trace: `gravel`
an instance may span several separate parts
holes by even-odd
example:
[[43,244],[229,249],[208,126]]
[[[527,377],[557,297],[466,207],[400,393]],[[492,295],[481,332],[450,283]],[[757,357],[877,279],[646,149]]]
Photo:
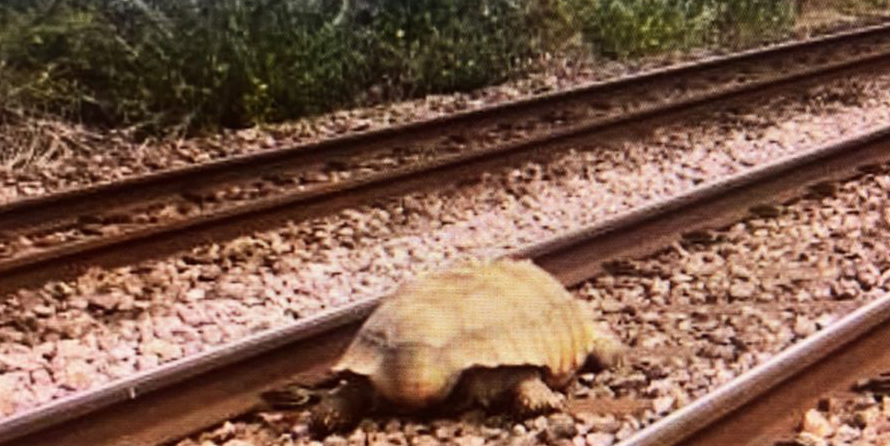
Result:
[[[542,164],[535,162],[486,174],[477,180],[431,193],[415,194],[219,244],[208,244],[183,255],[111,270],[94,269],[70,282],[52,282],[39,289],[20,290],[3,298],[0,310],[0,386],[15,390],[4,393],[0,409],[7,415],[181,357],[368,296],[390,291],[400,282],[426,269],[440,268],[460,259],[491,257],[558,232],[591,223],[644,202],[682,192],[699,183],[886,121],[890,112],[889,76],[871,80],[851,79],[841,84],[805,91],[803,104],[796,98],[775,98],[699,120],[695,125],[677,125],[653,130],[651,136],[610,146],[585,147]],[[758,291],[744,280],[733,281],[735,299],[747,299]],[[855,295],[856,289],[849,279],[834,286],[845,295]],[[868,270],[873,280],[887,280],[883,271]]]
[[860,383],[848,392],[837,393],[821,398],[815,407],[810,409],[801,417],[797,432],[790,435],[788,440],[782,442],[780,446],[800,446],[853,444],[860,445],[884,445],[890,443],[890,393],[888,393],[888,375],[885,373]]
[[[864,303],[890,291],[890,259],[885,258],[890,244],[890,167],[843,182],[830,197],[798,199],[779,207],[776,217],[751,217],[714,232],[710,243],[678,242],[654,255],[625,262],[620,273],[603,273],[573,290],[575,295],[591,304],[633,350],[627,365],[595,374],[585,373],[566,390],[577,401],[586,400],[581,409],[518,421],[503,414],[468,411],[455,418],[422,419],[381,416],[368,417],[354,430],[312,441],[305,425],[306,412],[260,412],[179,442],[177,446],[221,444],[236,440],[253,445],[332,444],[533,444],[608,445],[624,439],[679,407],[686,405],[804,338],[793,329],[801,320],[820,329]],[[800,435],[813,444],[847,444],[867,438],[885,440],[890,399],[868,395],[848,401],[826,403],[830,410],[848,410],[843,415],[808,413],[807,431]],[[597,401],[640,401],[637,411],[614,411]],[[741,298],[730,291],[737,283],[752,283],[754,291]]]

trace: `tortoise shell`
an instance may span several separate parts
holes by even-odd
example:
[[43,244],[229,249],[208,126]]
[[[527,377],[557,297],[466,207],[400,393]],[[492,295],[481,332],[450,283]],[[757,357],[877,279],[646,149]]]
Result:
[[592,352],[606,366],[616,360],[620,344],[608,331],[595,325],[590,313],[553,277],[530,261],[501,260],[496,262],[468,265],[425,276],[404,286],[383,301],[366,322],[333,370],[367,377],[380,396],[392,403],[412,408],[420,408],[443,400],[450,394],[463,372],[472,368],[495,368],[513,366],[533,366],[542,368],[544,381],[552,388],[564,387]]

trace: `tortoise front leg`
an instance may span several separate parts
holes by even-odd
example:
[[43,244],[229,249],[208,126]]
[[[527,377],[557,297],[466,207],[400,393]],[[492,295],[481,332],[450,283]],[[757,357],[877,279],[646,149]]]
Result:
[[519,379],[513,387],[514,405],[514,410],[516,414],[522,417],[527,417],[555,411],[563,409],[565,405],[564,397],[560,394],[550,389],[541,379],[539,370],[529,370],[524,372],[523,376]]
[[367,379],[355,378],[348,381],[322,397],[321,402],[311,410],[310,423],[310,429],[317,434],[324,435],[333,432],[342,431],[356,426],[373,403],[373,390]]

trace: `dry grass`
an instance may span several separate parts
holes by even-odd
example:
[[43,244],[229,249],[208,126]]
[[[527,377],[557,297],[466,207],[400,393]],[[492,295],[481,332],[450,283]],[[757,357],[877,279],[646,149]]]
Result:
[[102,136],[87,130],[81,126],[52,118],[28,115],[16,110],[0,109],[0,167],[7,170],[43,168],[55,160],[65,158],[73,152],[89,150],[89,142],[102,140]]
[[795,26],[796,34],[807,36],[820,31],[841,26],[854,24],[864,17],[890,17],[890,0],[797,0],[799,11]]

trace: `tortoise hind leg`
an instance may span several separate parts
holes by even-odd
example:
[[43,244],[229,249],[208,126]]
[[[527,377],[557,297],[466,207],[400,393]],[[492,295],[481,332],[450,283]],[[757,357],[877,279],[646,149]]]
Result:
[[373,390],[367,379],[355,378],[349,380],[323,397],[319,404],[312,409],[310,419],[310,429],[315,433],[321,435],[344,430],[355,427],[373,403]]
[[529,370],[521,376],[513,387],[513,398],[514,410],[516,414],[522,417],[527,417],[560,410],[565,407],[564,397],[560,394],[550,389],[542,380],[539,371],[535,370]]
[[533,367],[501,367],[492,369],[476,369],[466,372],[459,391],[462,397],[458,401],[475,401],[485,408],[499,406],[501,402],[513,405],[514,413],[521,417],[525,417],[562,409],[564,405],[563,396],[553,391],[542,381],[540,371]]

